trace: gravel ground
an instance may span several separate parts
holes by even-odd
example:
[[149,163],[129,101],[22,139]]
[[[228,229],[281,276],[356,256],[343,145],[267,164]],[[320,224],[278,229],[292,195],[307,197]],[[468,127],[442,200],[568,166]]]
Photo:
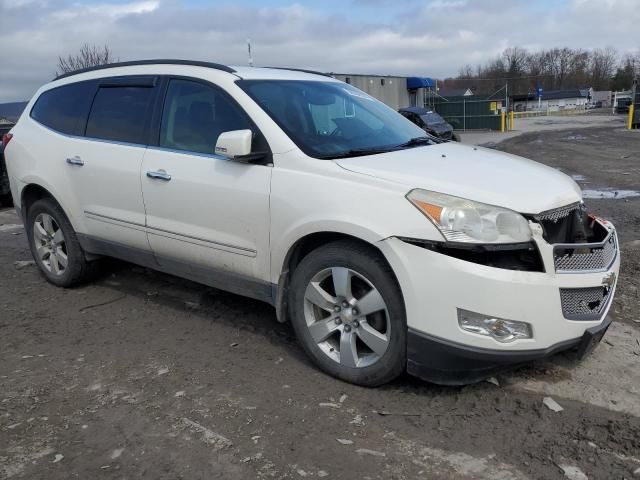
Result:
[[[0,478],[39,479],[96,478],[209,479],[354,477],[363,479],[466,478],[470,479],[579,478],[632,478],[640,473],[640,339],[638,284],[640,237],[640,197],[586,200],[589,208],[617,223],[624,252],[623,272],[612,312],[616,322],[591,357],[578,364],[568,354],[498,377],[495,381],[459,388],[438,387],[406,376],[383,388],[366,389],[342,383],[316,371],[296,343],[290,326],[278,324],[268,305],[119,262],[108,262],[94,283],[64,291],[46,283],[32,264],[15,263],[30,260],[24,232],[12,210],[0,212]],[[497,148],[528,156],[579,176],[583,188],[629,190],[639,188],[640,132],[628,132],[616,127],[525,134],[500,144]],[[542,402],[549,395],[564,409],[556,413]]]

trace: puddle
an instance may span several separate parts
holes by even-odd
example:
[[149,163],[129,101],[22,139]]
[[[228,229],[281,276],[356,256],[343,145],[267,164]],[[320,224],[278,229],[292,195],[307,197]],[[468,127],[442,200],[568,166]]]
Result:
[[625,190],[603,189],[586,189],[582,191],[583,198],[590,199],[621,199],[640,196],[640,191],[634,190]]

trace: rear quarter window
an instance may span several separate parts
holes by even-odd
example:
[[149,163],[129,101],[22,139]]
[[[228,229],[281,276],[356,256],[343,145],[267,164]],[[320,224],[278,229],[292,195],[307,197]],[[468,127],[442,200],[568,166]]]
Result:
[[40,95],[30,113],[31,118],[44,125],[56,131],[66,134],[79,135],[83,134],[96,86],[94,81],[74,83],[55,88],[44,92]]

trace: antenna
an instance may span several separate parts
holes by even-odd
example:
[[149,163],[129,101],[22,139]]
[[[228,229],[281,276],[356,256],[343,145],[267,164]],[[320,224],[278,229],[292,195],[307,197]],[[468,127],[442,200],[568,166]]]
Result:
[[248,55],[248,65],[251,67],[253,67],[253,60],[251,50],[251,39],[247,39]]

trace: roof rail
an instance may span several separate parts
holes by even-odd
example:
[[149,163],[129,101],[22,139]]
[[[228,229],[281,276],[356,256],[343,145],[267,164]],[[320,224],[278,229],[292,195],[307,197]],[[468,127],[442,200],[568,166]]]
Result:
[[329,73],[322,72],[306,69],[295,68],[281,67],[262,67],[264,68],[268,68],[282,70],[296,71],[299,72],[312,74],[324,76],[333,78],[333,75]]
[[83,73],[105,69],[120,67],[145,65],[163,64],[197,66],[215,69],[231,73],[235,73],[234,69],[228,66],[210,62],[186,60],[168,59],[153,59],[151,60],[144,60],[119,62],[101,65],[85,68],[62,74],[63,75],[56,76],[55,80],[66,78],[75,75]]

